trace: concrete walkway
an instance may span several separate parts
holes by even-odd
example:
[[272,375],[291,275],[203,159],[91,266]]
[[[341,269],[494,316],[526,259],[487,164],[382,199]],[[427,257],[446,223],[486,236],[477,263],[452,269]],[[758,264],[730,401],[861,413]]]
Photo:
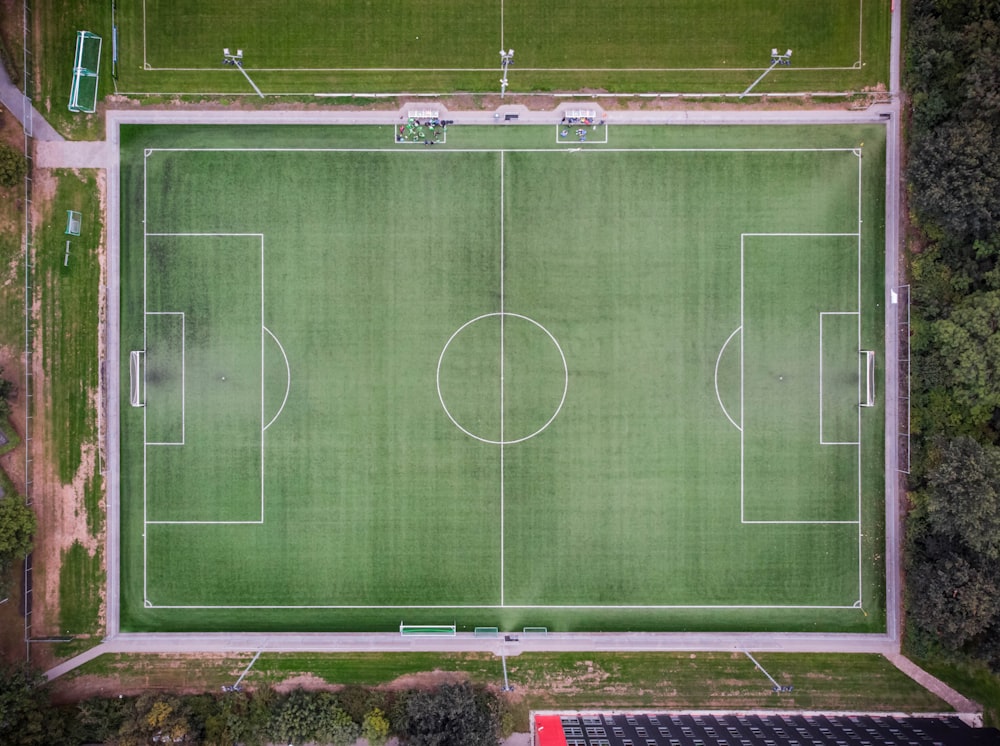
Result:
[[12,82],[5,67],[0,64],[0,103],[14,115],[24,128],[26,133],[37,141],[60,141],[65,140],[42,116],[30,103],[28,99]]
[[976,702],[965,697],[946,684],[922,669],[903,655],[896,653],[886,655],[887,659],[901,671],[925,688],[948,703],[958,713],[964,716],[964,720],[975,727],[982,727],[982,707]]
[[35,150],[35,166],[43,168],[83,168],[110,169],[117,163],[116,148],[106,141],[43,141],[36,141]]

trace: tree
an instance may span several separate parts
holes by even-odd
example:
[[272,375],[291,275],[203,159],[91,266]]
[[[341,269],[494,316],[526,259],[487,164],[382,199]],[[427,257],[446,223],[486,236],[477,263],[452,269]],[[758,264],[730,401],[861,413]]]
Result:
[[135,700],[119,731],[118,744],[122,746],[136,746],[169,743],[179,744],[196,743],[199,739],[192,722],[190,711],[178,697],[169,694],[145,693]]
[[33,511],[25,505],[21,498],[13,495],[0,498],[0,572],[4,571],[15,561],[27,555],[32,549],[34,536],[37,526],[37,520]]
[[930,368],[938,372],[937,380],[927,382],[941,388],[966,410],[965,418],[973,427],[981,428],[988,424],[1000,406],[1000,333],[1000,290],[971,295],[952,311],[951,316],[931,323],[927,348]]
[[128,700],[117,698],[92,697],[77,704],[77,720],[83,726],[86,740],[101,743],[111,741],[119,732],[125,720],[132,702]]
[[488,707],[478,700],[475,690],[469,684],[443,685],[436,690],[417,692],[410,697],[407,703],[407,743],[417,746],[495,746],[499,743],[498,726]]
[[272,690],[265,688],[251,696],[242,691],[232,691],[224,693],[216,702],[215,710],[205,718],[204,746],[258,746],[263,743],[265,731],[270,717],[270,705],[273,701]]
[[942,444],[938,451],[938,462],[928,473],[927,510],[932,530],[950,537],[967,546],[972,553],[993,560],[1000,560],[1000,449],[992,446],[983,446],[970,437],[962,436]]
[[964,118],[941,123],[912,146],[909,174],[912,185],[912,202],[918,213],[940,225],[955,240],[971,240],[987,238],[1000,229],[1000,213],[996,209],[1000,196],[1000,151],[996,148],[997,128],[991,121]]
[[276,703],[269,728],[269,735],[276,743],[287,744],[302,744],[313,740],[321,720],[321,705],[311,693],[300,688],[293,691],[286,697]]
[[380,708],[375,707],[365,715],[361,728],[361,737],[367,740],[370,746],[383,746],[387,742],[390,731],[390,724],[388,719]]
[[944,647],[958,651],[984,633],[997,618],[1000,607],[1000,589],[997,585],[997,579],[988,572],[973,565],[963,556],[954,552],[941,555],[929,554],[918,557],[911,567],[907,579],[908,588],[912,589],[908,605],[910,618],[917,626],[936,637]]
[[2,368],[0,368],[0,417],[8,417],[11,411],[10,400],[16,393],[16,387],[14,382],[2,377]]
[[24,664],[8,665],[0,663],[0,742],[7,746],[61,746],[79,741],[68,730],[69,723],[60,711],[51,706],[45,687],[46,683],[44,677]]
[[0,187],[11,187],[16,185],[23,180],[27,171],[27,161],[23,153],[6,144],[0,144]]
[[314,737],[315,742],[329,744],[333,746],[352,746],[358,739],[360,735],[360,727],[345,710],[340,707],[335,696],[327,692],[322,692],[315,695],[319,709],[318,721]]

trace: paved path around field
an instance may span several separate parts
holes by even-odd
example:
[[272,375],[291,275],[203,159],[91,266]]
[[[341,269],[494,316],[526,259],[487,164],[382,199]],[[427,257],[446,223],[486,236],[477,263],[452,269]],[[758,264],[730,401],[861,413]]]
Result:
[[[116,431],[109,427],[106,448],[108,456],[108,639],[102,646],[50,670],[51,679],[104,652],[161,652],[257,650],[319,651],[350,651],[481,650],[514,655],[521,650],[622,650],[737,650],[804,652],[859,652],[888,654],[898,652],[898,636],[891,623],[887,635],[787,634],[586,634],[552,635],[503,644],[466,635],[448,639],[402,638],[398,635],[325,634],[221,635],[174,634],[160,635],[119,634],[119,496]],[[107,114],[107,140],[100,142],[37,142],[36,166],[106,168],[108,173],[108,309],[118,308],[119,189],[118,130],[122,123],[301,124],[398,124],[410,109],[424,109],[434,105],[423,101],[394,111],[212,111],[142,110],[112,111]],[[758,110],[743,107],[704,111],[615,111],[602,113],[611,127],[617,124],[675,125],[686,124],[804,124],[873,123],[897,120],[897,104],[888,102],[862,110]],[[558,123],[566,109],[596,106],[571,101],[552,111],[530,111],[522,106],[505,106],[497,111],[447,112],[440,106],[442,116],[461,124],[508,126]],[[116,421],[118,401],[118,372],[110,365],[106,395],[108,422]],[[107,359],[117,359],[117,313],[108,313]],[[887,505],[896,503],[895,492],[886,495]],[[895,329],[894,321],[887,323],[887,334]],[[895,548],[899,542],[893,537],[887,544]]]
[[891,654],[886,656],[898,669],[925,688],[945,701],[959,713],[970,715],[973,720],[967,722],[975,727],[982,727],[982,708],[978,703],[962,695],[940,680],[925,671],[901,654]]
[[26,133],[37,141],[63,140],[62,136],[53,128],[31,104],[21,91],[13,84],[5,67],[0,64],[0,102],[22,125]]

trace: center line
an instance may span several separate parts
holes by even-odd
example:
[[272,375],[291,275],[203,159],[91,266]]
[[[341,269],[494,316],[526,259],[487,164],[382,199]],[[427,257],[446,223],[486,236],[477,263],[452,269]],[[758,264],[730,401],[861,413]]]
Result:
[[500,150],[500,157],[500,294],[500,438],[500,533],[500,605],[504,606],[504,442],[505,438],[504,425],[504,296],[504,151]]

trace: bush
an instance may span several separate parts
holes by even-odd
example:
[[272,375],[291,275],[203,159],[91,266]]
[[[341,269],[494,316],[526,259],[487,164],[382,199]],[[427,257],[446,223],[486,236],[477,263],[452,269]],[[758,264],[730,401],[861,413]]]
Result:
[[20,183],[24,178],[27,172],[27,161],[24,154],[5,144],[0,144],[0,187],[11,187]]

